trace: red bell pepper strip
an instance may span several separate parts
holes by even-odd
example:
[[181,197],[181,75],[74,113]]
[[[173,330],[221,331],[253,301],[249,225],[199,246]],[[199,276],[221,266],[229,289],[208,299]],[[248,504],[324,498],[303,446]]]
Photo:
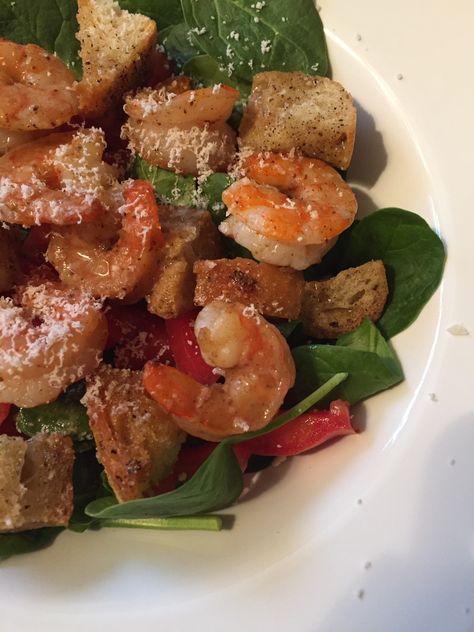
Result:
[[336,437],[356,433],[351,424],[350,411],[347,401],[336,400],[330,403],[330,410],[318,410],[310,411],[288,422],[281,427],[266,434],[235,445],[234,450],[240,457],[241,462],[249,458],[252,454],[264,456],[293,456],[312,449]]
[[15,422],[15,416],[12,412],[11,408],[11,404],[0,404],[0,435],[3,434],[9,436],[21,436],[21,433],[17,430]]
[[176,318],[165,321],[166,327],[169,337],[170,345],[176,366],[180,370],[193,378],[201,384],[207,385],[215,383],[219,377],[207,363],[203,360],[194,332],[194,324],[198,311],[194,310]]
[[[355,433],[351,423],[349,407],[346,401],[336,400],[330,404],[330,409],[322,411],[318,410],[308,412],[298,417],[281,427],[267,434],[234,445],[233,450],[243,472],[246,468],[250,455],[272,456],[293,456],[312,449],[336,437]],[[217,444],[208,442],[199,446],[182,448],[180,452],[172,473],[158,484],[154,490],[156,494],[167,492],[176,488],[179,482],[183,482],[191,477],[214,450]]]

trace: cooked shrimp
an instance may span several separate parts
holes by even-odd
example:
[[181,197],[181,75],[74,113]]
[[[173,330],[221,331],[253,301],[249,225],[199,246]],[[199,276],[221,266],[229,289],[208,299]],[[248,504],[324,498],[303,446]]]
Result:
[[162,410],[145,392],[142,372],[117,369],[102,364],[97,371],[87,379],[87,390],[82,402],[86,405],[91,427],[97,447],[97,454],[105,469],[108,480],[120,502],[142,497],[152,492],[152,484],[156,483],[169,473],[175,461],[185,435],[172,419],[170,415]]
[[[245,177],[237,181],[224,191],[222,198],[230,213],[249,229],[245,232],[239,223],[228,219],[221,224],[220,228],[225,234],[234,236],[240,244],[243,232],[247,248],[258,235],[266,239],[265,243],[252,253],[263,261],[302,268],[318,261],[328,248],[328,243],[352,224],[357,211],[357,201],[350,188],[333,168],[320,160],[297,156],[285,156],[278,154],[254,154],[245,161]],[[274,241],[300,249],[293,257],[294,261],[290,263],[290,253],[286,250],[284,261],[275,256]],[[319,248],[301,253],[301,248],[315,245]],[[267,249],[274,253],[269,261],[266,255]]]
[[230,216],[219,225],[219,230],[225,235],[231,238],[250,251],[255,258],[259,261],[274,265],[291,267],[297,270],[303,270],[316,263],[320,262],[322,258],[335,244],[337,237],[322,244],[305,245],[291,244],[267,237],[253,230],[237,216]]
[[19,146],[33,141],[49,133],[41,130],[35,131],[19,131],[0,128],[0,156],[4,155],[7,152]]
[[46,256],[59,273],[61,280],[68,286],[83,288],[95,296],[102,297],[126,299],[130,302],[135,302],[145,295],[154,281],[154,275],[159,262],[159,249],[164,243],[159,221],[158,211],[151,184],[145,181],[137,180],[124,186],[123,193],[125,204],[119,211],[124,215],[117,242],[107,250],[107,244],[92,242],[84,238],[80,228],[70,227],[54,234],[51,239]]
[[190,80],[184,76],[164,83],[159,89],[145,89],[127,100],[125,110],[130,117],[123,129],[125,136],[129,139],[130,147],[150,163],[165,168],[194,175],[201,175],[212,171],[225,170],[232,160],[235,153],[236,138],[235,133],[226,122],[230,115],[233,107],[240,96],[238,91],[228,86],[218,85],[213,88],[190,89]]
[[67,386],[91,372],[98,366],[107,337],[107,322],[99,303],[83,292],[64,288],[60,283],[48,281],[38,285],[29,285],[19,289],[15,300],[7,298],[0,298],[0,402],[13,403],[18,406],[31,407],[54,400]]
[[213,301],[203,308],[196,319],[195,330],[200,349],[205,361],[225,378],[225,383],[203,386],[187,375],[172,367],[149,362],[144,369],[144,384],[150,395],[167,411],[173,415],[177,424],[188,433],[209,440],[219,440],[225,437],[266,426],[276,414],[295,378],[295,367],[288,345],[279,331],[251,308],[238,303],[225,303],[221,301]]
[[102,131],[89,129],[76,132],[54,133],[35,141],[13,149],[0,158],[0,221],[28,226],[45,223],[60,225],[74,224],[95,219],[103,212],[103,206],[108,203],[107,195],[116,175],[116,170],[100,160],[105,147]]
[[79,110],[79,105],[74,74],[59,59],[38,46],[32,44],[22,45],[0,39],[0,127],[10,130],[34,130],[53,129],[70,120]]

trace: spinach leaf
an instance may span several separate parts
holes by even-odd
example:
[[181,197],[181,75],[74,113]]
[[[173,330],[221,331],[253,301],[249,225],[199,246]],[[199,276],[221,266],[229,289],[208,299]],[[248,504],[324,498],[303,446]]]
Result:
[[17,533],[7,534],[0,534],[0,561],[8,558],[14,555],[27,553],[39,550],[45,548],[51,544],[63,529],[60,527],[51,527]]
[[328,56],[322,23],[312,0],[275,0],[260,3],[253,0],[206,0],[205,2],[192,0],[181,0],[185,20],[194,42],[204,53],[213,59],[224,69],[229,78],[249,87],[255,73],[265,70],[300,71],[309,74],[326,74],[328,67]]
[[346,400],[352,405],[376,393],[391,387],[403,380],[403,374],[399,361],[376,327],[367,319],[356,331],[341,338],[336,345],[306,345],[292,350],[297,372],[296,384],[289,395],[290,401],[298,400],[312,390],[315,384],[320,384],[339,371],[346,371],[350,376],[332,395]]
[[202,512],[211,512],[226,507],[234,501],[241,493],[243,486],[242,474],[237,460],[230,446],[222,441],[190,480],[183,484],[179,489],[154,497],[130,501],[117,505],[115,498],[109,497],[95,500],[87,506],[86,513],[90,516],[100,518],[149,518],[198,514]]
[[382,259],[386,268],[390,292],[386,310],[377,324],[386,337],[391,337],[408,327],[416,318],[424,306],[433,294],[441,281],[446,256],[443,243],[439,237],[419,215],[399,208],[388,208],[377,211],[366,217],[351,229],[349,235],[344,241],[344,249],[340,250],[339,270],[364,263],[372,259]]
[[118,518],[101,520],[100,527],[133,528],[163,530],[196,530],[219,531],[222,529],[222,517],[215,515],[201,515],[199,516],[182,516],[159,518],[130,519]]
[[152,165],[139,157],[137,157],[132,168],[132,177],[147,180],[151,183],[154,189],[155,195],[161,203],[182,206],[192,206],[195,200],[196,188],[195,179],[191,176],[178,174]]
[[102,475],[103,471],[102,467],[97,460],[95,449],[91,448],[89,451],[76,452],[76,456],[73,469],[74,509],[67,528],[76,532],[82,532],[96,525],[97,521],[85,514],[85,508],[87,504],[99,496],[103,495],[102,486]]
[[81,74],[81,64],[79,56],[79,43],[75,36],[78,26],[76,18],[77,4],[74,0],[41,0],[41,2],[33,2],[29,0],[1,0],[0,5],[0,37],[22,44],[36,44],[53,53],[57,54],[79,78]]
[[69,435],[76,441],[81,441],[92,437],[87,414],[85,407],[77,401],[64,402],[59,399],[57,401],[47,404],[41,405],[31,408],[19,408],[16,418],[16,424],[19,431],[31,437],[40,432],[57,433],[64,435]]
[[191,515],[202,512],[210,512],[230,506],[240,495],[243,487],[242,472],[232,449],[232,444],[265,434],[281,426],[306,411],[348,376],[344,373],[334,376],[325,384],[299,404],[275,419],[263,429],[230,437],[220,443],[192,477],[176,490],[154,497],[130,501],[120,504],[111,496],[95,500],[86,507],[86,514],[99,519],[122,518],[131,519]]
[[121,7],[133,13],[140,13],[153,19],[156,23],[159,31],[182,22],[183,20],[183,14],[182,9],[178,0],[118,0]]
[[187,25],[183,22],[174,25],[167,28],[159,34],[159,42],[165,47],[167,54],[177,66],[179,71],[183,66],[193,58],[201,54],[201,50],[191,39]]
[[182,69],[184,74],[193,78],[197,81],[205,86],[212,86],[221,83],[229,85],[240,90],[242,96],[248,96],[250,83],[246,82],[241,82],[230,76],[215,59],[208,55],[199,55],[199,54],[186,61]]
[[179,174],[172,172],[150,164],[141,158],[136,157],[131,173],[133,177],[150,181],[153,186],[156,198],[162,203],[180,206],[190,206],[200,208],[207,208],[211,213],[216,225],[225,218],[226,208],[222,201],[222,193],[230,184],[232,180],[228,174],[222,173],[212,173],[205,180],[200,181],[192,176]]

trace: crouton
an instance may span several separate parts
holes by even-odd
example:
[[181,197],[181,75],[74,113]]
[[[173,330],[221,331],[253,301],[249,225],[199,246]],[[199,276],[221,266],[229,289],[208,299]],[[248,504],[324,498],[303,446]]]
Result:
[[388,295],[388,286],[384,266],[381,260],[369,262],[358,267],[346,269],[334,277],[324,281],[307,282],[305,286],[301,318],[306,334],[319,339],[334,339],[357,328],[365,317],[369,317],[374,322],[378,320],[382,314]]
[[18,262],[15,249],[13,236],[11,234],[11,230],[1,229],[0,227],[0,292],[6,292],[12,289],[18,276]]
[[356,111],[351,96],[340,84],[325,77],[311,76],[298,72],[286,72],[271,71],[256,74],[253,79],[252,90],[243,117],[240,128],[240,142],[242,147],[247,147],[259,151],[287,152],[295,148],[300,149],[305,155],[323,160],[340,169],[347,169],[351,159],[355,140],[356,120]]
[[71,439],[55,434],[39,434],[27,441],[19,437],[0,436],[0,532],[21,531],[43,527],[67,526],[73,510],[72,470],[74,461],[74,452]]
[[6,435],[0,435],[0,532],[13,530],[17,525],[21,524],[21,501],[25,493],[26,489],[21,482],[21,474],[25,457],[27,446],[26,442],[20,437],[10,437]]
[[77,37],[81,44],[80,54],[83,67],[83,77],[78,86],[81,114],[87,118],[97,117],[121,101],[123,94],[141,83],[147,71],[156,43],[157,32],[156,24],[152,19],[140,14],[133,14],[121,9],[116,0],[78,0],[78,15],[79,30]]
[[146,298],[149,311],[165,319],[174,318],[192,309],[195,285],[195,276],[193,272],[193,263],[199,259],[212,259],[221,257],[223,253],[219,232],[213,223],[209,212],[180,207],[163,207],[160,212],[160,218],[166,243],[154,285],[150,293]]
[[237,258],[232,260],[226,259],[197,261],[194,265],[194,271],[197,279],[194,300],[195,305],[203,306],[216,299],[232,302],[240,302],[248,305],[253,304],[257,310],[266,316],[293,319],[297,318],[300,312],[303,294],[304,282],[302,273],[291,268],[279,267],[263,263],[258,263],[250,259]]
[[98,371],[87,379],[87,389],[82,401],[87,408],[91,427],[97,446],[97,455],[104,467],[109,483],[120,503],[152,494],[152,485],[160,480],[170,472],[185,436],[169,415],[162,410],[156,402],[149,397],[143,388],[143,372],[112,368],[103,364]]

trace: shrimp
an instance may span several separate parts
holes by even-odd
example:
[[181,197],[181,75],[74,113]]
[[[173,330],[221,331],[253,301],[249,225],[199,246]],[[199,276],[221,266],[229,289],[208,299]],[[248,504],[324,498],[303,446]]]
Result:
[[216,300],[205,306],[196,318],[195,331],[204,360],[225,378],[225,382],[204,386],[175,368],[155,363],[145,364],[144,377],[145,388],[164,410],[172,414],[177,424],[185,431],[192,435],[213,441],[239,433],[264,427],[270,422],[279,409],[289,388],[295,383],[295,365],[286,341],[277,329],[260,316],[253,308],[237,303],[226,303]]
[[32,44],[22,45],[0,39],[0,128],[11,130],[38,130],[53,129],[69,121],[79,110],[79,100],[76,91],[76,82],[73,73],[56,57],[38,46]]
[[129,118],[123,129],[124,135],[128,138],[131,149],[137,152],[147,161],[163,168],[195,175],[202,175],[212,171],[225,170],[232,160],[235,153],[236,141],[235,133],[226,122],[232,111],[233,106],[240,96],[238,91],[228,86],[218,85],[213,88],[190,89],[190,80],[185,77],[179,77],[162,84],[158,89],[145,89],[128,99],[124,108]]
[[0,156],[1,156],[18,146],[31,142],[50,133],[51,132],[38,130],[39,131],[19,131],[0,128]]
[[222,198],[231,216],[219,226],[220,230],[251,250],[255,257],[265,262],[281,265],[290,265],[299,270],[319,261],[333,244],[335,238],[352,224],[357,211],[357,201],[350,188],[333,168],[320,160],[299,156],[269,154],[254,154],[245,160],[245,177],[235,182],[223,192]]
[[151,184],[146,181],[137,180],[126,184],[123,189],[124,205],[119,211],[124,215],[117,242],[109,250],[104,243],[95,243],[85,239],[80,227],[69,227],[52,235],[47,253],[47,258],[57,270],[61,279],[66,285],[85,289],[97,297],[126,299],[130,302],[135,302],[146,294],[155,280],[154,276],[159,262],[159,247],[165,245],[159,221],[158,211]]
[[15,299],[0,298],[0,402],[9,403],[24,407],[31,407],[54,400],[67,386],[93,371],[98,366],[107,338],[107,320],[101,309],[101,304],[83,292],[63,287],[59,282],[47,281],[39,284],[31,284],[18,289]]
[[93,129],[75,132],[55,133],[18,147],[10,151],[0,158],[0,220],[25,226],[47,223],[59,225],[73,224],[92,220],[100,216],[105,205],[109,203],[108,195],[117,175],[116,169],[100,161],[105,147],[103,132]]

